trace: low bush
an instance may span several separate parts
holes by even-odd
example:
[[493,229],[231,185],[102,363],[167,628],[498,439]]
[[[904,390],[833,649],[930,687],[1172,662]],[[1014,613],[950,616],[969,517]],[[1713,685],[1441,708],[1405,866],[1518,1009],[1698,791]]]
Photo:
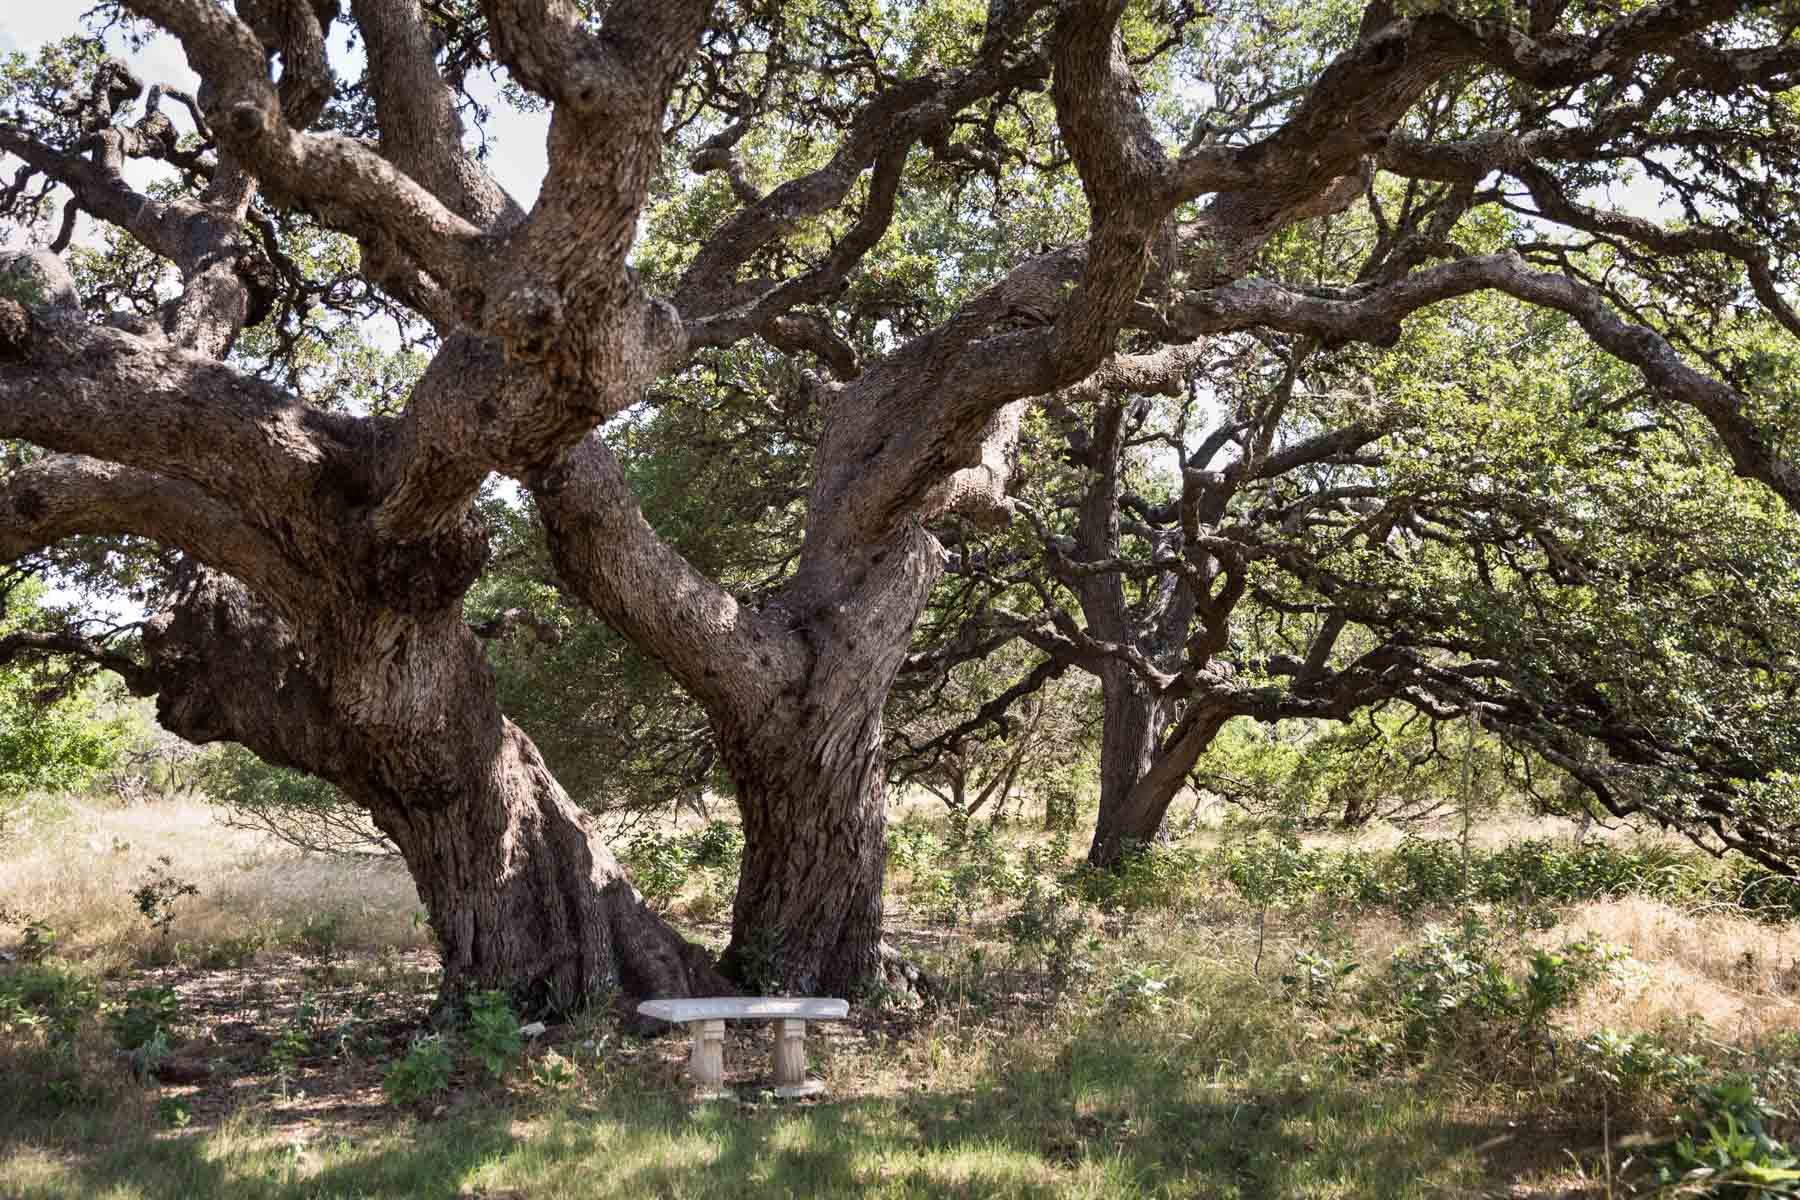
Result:
[[502,991],[482,991],[470,997],[466,1040],[470,1051],[495,1078],[500,1078],[520,1056],[524,1044],[519,1033],[519,1017]]
[[417,1105],[448,1089],[453,1069],[452,1055],[439,1036],[429,1035],[416,1038],[405,1056],[391,1064],[384,1073],[382,1089],[389,1102],[397,1106]]
[[1689,1108],[1677,1118],[1682,1132],[1650,1156],[1657,1182],[1668,1194],[1749,1200],[1753,1198],[1800,1196],[1800,1156],[1772,1135],[1768,1122],[1777,1114],[1751,1081],[1736,1078],[1700,1088]]
[[0,1032],[18,1032],[41,1028],[54,1036],[67,1038],[84,1019],[99,1013],[101,1004],[100,990],[95,980],[88,976],[51,963],[25,964],[0,975]]
[[107,1014],[106,1024],[121,1049],[130,1051],[143,1048],[159,1040],[170,1041],[182,1015],[181,997],[172,989],[164,986],[151,986],[133,989],[127,993],[124,1002]]
[[[1571,904],[1631,893],[1675,903],[1721,906],[1771,919],[1800,918],[1800,883],[1743,860],[1722,861],[1665,843],[1621,844],[1607,841],[1568,846],[1546,839],[1528,839],[1497,848],[1471,847],[1465,856],[1460,844],[1450,839],[1409,838],[1387,850],[1305,848],[1296,839],[1259,835],[1221,847],[1206,858],[1205,866],[1254,906],[1315,902],[1383,907],[1405,914],[1474,903],[1501,905]],[[1147,861],[1166,871],[1181,862],[1177,852],[1155,850]]]

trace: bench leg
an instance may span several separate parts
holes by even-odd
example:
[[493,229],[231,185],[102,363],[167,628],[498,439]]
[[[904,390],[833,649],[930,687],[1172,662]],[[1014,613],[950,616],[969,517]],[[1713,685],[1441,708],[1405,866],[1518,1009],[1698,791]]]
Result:
[[693,1038],[690,1060],[690,1076],[694,1083],[705,1089],[720,1089],[723,1084],[723,1051],[724,1021],[720,1019],[687,1022]]
[[776,1095],[783,1097],[812,1096],[824,1090],[822,1081],[807,1081],[806,1074],[805,1031],[806,1021],[798,1019],[781,1019],[776,1022],[773,1071]]

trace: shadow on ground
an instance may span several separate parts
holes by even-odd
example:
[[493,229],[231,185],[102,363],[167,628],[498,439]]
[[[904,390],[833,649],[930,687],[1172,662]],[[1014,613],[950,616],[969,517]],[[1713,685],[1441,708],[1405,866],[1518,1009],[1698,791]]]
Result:
[[747,1197],[800,1196],[945,1197],[1185,1196],[1247,1200],[1281,1197],[1559,1195],[1534,1183],[1568,1160],[1561,1149],[1581,1132],[1514,1129],[1503,1120],[1455,1117],[1412,1087],[1330,1080],[1262,1092],[1216,1084],[1217,1067],[1203,1051],[1184,1055],[1164,1041],[1132,1037],[1142,1023],[1095,1023],[1050,1056],[1022,1057],[980,1076],[975,1087],[948,1093],[921,1091],[795,1107],[722,1102],[694,1105],[678,1095],[663,1069],[621,1069],[589,1095],[537,1104],[497,1093],[438,1120],[395,1117],[344,1131],[325,1121],[302,1127],[258,1120],[254,1106],[204,1132],[154,1134],[120,1128],[111,1139],[90,1122],[0,1132],[0,1149],[19,1197],[223,1197],[276,1200],[333,1197]]

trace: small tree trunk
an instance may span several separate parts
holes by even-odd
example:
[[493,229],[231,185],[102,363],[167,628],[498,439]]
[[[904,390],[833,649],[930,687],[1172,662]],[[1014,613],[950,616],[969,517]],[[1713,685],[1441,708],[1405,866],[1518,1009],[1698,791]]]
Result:
[[1104,715],[1100,761],[1101,788],[1097,823],[1088,861],[1095,866],[1116,866],[1132,846],[1152,843],[1159,835],[1168,801],[1158,804],[1138,786],[1155,762],[1166,718],[1162,704],[1127,667],[1110,665],[1102,675]]
[[1199,758],[1232,715],[1200,702],[1191,702],[1179,722],[1165,735],[1167,708],[1135,677],[1120,671],[1118,679],[1104,675],[1105,723],[1102,742],[1100,811],[1088,859],[1091,866],[1117,868],[1132,847],[1149,844],[1163,837],[1165,814]]
[[745,844],[733,914],[733,938],[719,964],[724,973],[755,992],[856,996],[886,978],[881,926],[885,856],[885,798],[880,746],[879,705],[858,713],[838,713],[799,736],[775,746],[760,738],[755,749],[734,745],[725,755],[737,785],[744,822]]
[[947,770],[951,793],[948,803],[951,810],[956,813],[964,813],[968,811],[967,789],[968,769],[959,761],[948,763]]
[[573,1011],[615,991],[634,997],[682,996],[729,990],[700,949],[684,940],[648,910],[610,853],[586,832],[581,815],[546,768],[530,740],[508,721],[491,772],[457,799],[445,805],[374,805],[375,821],[398,846],[414,878],[439,943],[443,969],[440,1004],[457,1005],[473,990],[506,990],[523,1010],[535,1013]]

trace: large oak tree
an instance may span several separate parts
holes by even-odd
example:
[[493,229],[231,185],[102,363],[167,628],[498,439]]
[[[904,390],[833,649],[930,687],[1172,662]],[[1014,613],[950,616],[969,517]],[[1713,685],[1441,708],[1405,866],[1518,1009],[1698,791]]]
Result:
[[[1321,37],[1283,49],[1278,6],[1129,6],[1109,0],[905,6],[484,0],[478,5],[288,0],[125,0],[124,8],[178,37],[203,84],[193,98],[141,84],[102,61],[55,95],[15,94],[0,148],[24,164],[5,202],[29,207],[39,177],[179,271],[180,288],[155,314],[87,311],[55,260],[32,254],[0,311],[0,436],[34,446],[0,493],[0,551],[15,560],[77,535],[133,535],[181,552],[185,574],[135,654],[47,632],[35,649],[94,653],[158,700],[164,723],[193,740],[228,739],[337,783],[395,841],[414,873],[443,948],[447,989],[498,983],[561,1005],[608,988],[671,993],[709,985],[707,963],[649,916],[520,730],[505,719],[462,602],[487,552],[478,491],[497,472],[529,489],[564,584],[668,670],[706,710],[743,814],[746,843],[726,972],[794,990],[855,990],[883,977],[881,708],[943,560],[935,518],[1006,519],[1012,442],[1034,397],[1155,377],[1194,342],[1244,329],[1386,345],[1413,311],[1486,288],[1569,313],[1598,345],[1641,371],[1659,402],[1691,405],[1713,425],[1740,471],[1800,500],[1760,386],[1536,234],[1499,253],[1464,254],[1455,224],[1480,198],[1529,196],[1545,223],[1706,261],[1790,332],[1800,327],[1782,294],[1793,120],[1786,98],[1800,50],[1783,6],[1684,0],[1614,10],[1545,0],[1491,13],[1446,5],[1321,10]],[[793,386],[822,417],[792,570],[753,598],[724,588],[653,531],[599,425],[749,338],[810,368]],[[431,326],[432,361],[396,408],[326,411],[232,361],[292,276],[258,231],[296,216],[355,239],[366,283]],[[913,189],[934,182],[989,196],[988,227],[1007,228],[1021,187],[1080,188],[1072,236],[945,255],[909,286],[942,297],[937,308],[898,297],[870,324],[864,267]],[[1419,202],[1386,223],[1387,253],[1362,277],[1305,279],[1265,269],[1270,244],[1296,224],[1366,202],[1376,172],[1403,176]],[[492,63],[521,100],[548,107],[547,175],[525,212],[465,146],[463,79]],[[1627,160],[1709,181],[1684,222],[1665,227],[1589,206],[1586,183]],[[648,198],[690,194],[688,237],[632,266]],[[135,191],[120,172],[131,156],[169,162],[180,186]],[[353,27],[363,55],[360,79],[335,78],[327,36]]]

